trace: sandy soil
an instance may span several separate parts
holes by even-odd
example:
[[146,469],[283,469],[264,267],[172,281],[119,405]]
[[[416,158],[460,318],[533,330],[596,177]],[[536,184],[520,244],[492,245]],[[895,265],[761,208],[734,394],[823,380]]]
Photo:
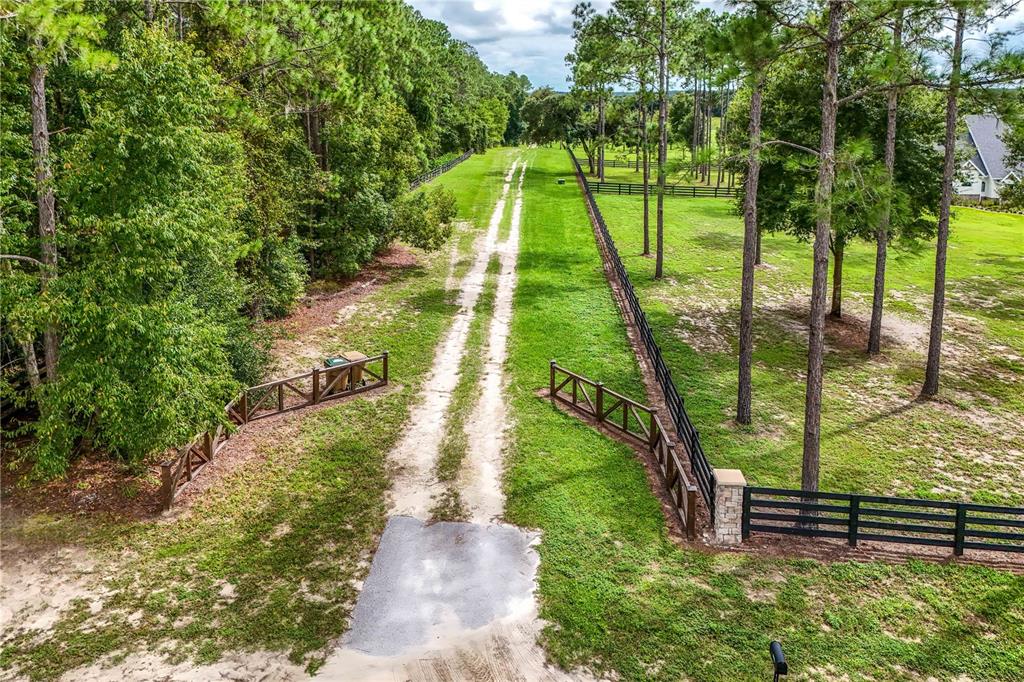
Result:
[[504,371],[512,313],[512,304],[517,278],[516,273],[522,205],[522,189],[526,168],[524,162],[520,175],[511,217],[508,239],[496,248],[500,258],[500,263],[494,307],[488,335],[485,364],[479,384],[478,401],[466,428],[468,437],[468,455],[459,476],[459,487],[471,521],[479,523],[496,521],[503,513],[504,499],[501,482],[503,467],[502,454],[509,424],[503,391],[505,383]]
[[104,593],[97,586],[96,562],[86,551],[75,547],[55,547],[42,550],[29,550],[5,540],[1,569],[0,590],[0,641],[4,641],[22,631],[48,629],[56,623],[62,611],[78,599],[89,601],[91,609],[101,606]]
[[436,350],[432,370],[424,385],[423,401],[414,407],[402,439],[389,456],[396,468],[392,487],[392,514],[425,517],[433,505],[433,499],[443,491],[443,486],[436,476],[434,465],[437,459],[449,405],[459,377],[458,368],[465,350],[471,324],[476,312],[476,304],[483,290],[488,262],[496,247],[500,224],[518,160],[507,171],[502,192],[495,206],[483,241],[469,271],[462,280],[457,300],[459,309],[449,330]]

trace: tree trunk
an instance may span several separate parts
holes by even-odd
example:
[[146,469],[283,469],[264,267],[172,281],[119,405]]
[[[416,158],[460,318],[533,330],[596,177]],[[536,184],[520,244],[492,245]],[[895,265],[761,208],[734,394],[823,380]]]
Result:
[[836,121],[838,107],[836,90],[837,86],[839,53],[841,40],[840,33],[844,0],[830,0],[826,52],[827,59],[823,85],[821,136],[818,177],[815,192],[815,200],[817,215],[813,254],[813,269],[809,333],[802,472],[802,490],[818,491],[820,456],[820,428],[824,343],[824,330],[832,194],[834,178]]
[[[876,236],[876,254],[873,289],[872,312],[869,329],[868,354],[876,354],[880,352],[882,318],[883,314],[888,235],[890,225],[894,174],[898,92],[893,89],[887,93],[887,124],[884,156],[888,185],[888,189]],[[893,54],[898,59],[902,44],[902,34],[904,9],[901,5],[898,11],[893,32]]]
[[696,165],[698,153],[698,145],[699,129],[698,125],[699,119],[699,79],[694,71],[693,78],[693,116],[691,136],[690,155],[691,174],[696,175]]
[[598,157],[598,178],[602,183],[605,179],[604,148],[605,122],[605,105],[603,95],[598,100],[598,147],[597,151]]
[[752,358],[753,346],[752,323],[754,296],[754,271],[757,236],[757,199],[760,165],[762,90],[762,76],[757,73],[751,92],[749,130],[749,147],[744,202],[744,229],[739,336],[739,366],[737,412],[736,421],[741,424],[751,424],[752,380]]
[[581,139],[581,144],[587,157],[587,160],[589,168],[589,173],[592,177],[595,172],[593,149],[589,148],[585,140]]
[[642,151],[643,137],[643,100],[642,96],[643,88],[642,82],[638,90],[638,96],[639,104],[637,113],[638,117],[637,142],[636,147],[636,153],[634,163],[634,172],[638,173],[640,169]]
[[31,337],[26,336],[24,337],[19,337],[19,344],[22,350],[26,372],[30,388],[34,391],[40,386],[40,377],[38,365],[38,361],[33,343]]
[[834,259],[833,266],[833,279],[832,300],[830,314],[834,319],[841,319],[842,315],[841,305],[842,303],[842,282],[845,242],[845,237],[837,235],[833,248]]
[[[33,63],[30,73],[32,133],[32,146],[35,165],[35,175],[38,211],[38,227],[43,267],[40,272],[41,291],[45,294],[52,279],[57,275],[57,264],[55,201],[50,156],[45,84],[47,69],[45,65]],[[58,348],[57,334],[53,322],[49,320],[44,330],[44,358],[47,381],[52,382],[57,378]],[[42,43],[37,39],[34,44],[38,52],[42,51]]]
[[154,0],[145,0],[144,5],[144,19],[147,24],[151,24],[153,22],[155,14]]
[[936,260],[931,324],[925,380],[922,392],[923,396],[934,396],[938,393],[945,292],[946,264],[952,190],[955,171],[955,152],[958,96],[960,87],[963,37],[966,18],[966,6],[958,5],[950,81],[947,93],[943,182],[937,229]]
[[659,136],[658,159],[658,179],[656,221],[656,255],[655,278],[660,279],[663,275],[664,247],[664,198],[666,182],[665,168],[667,153],[667,115],[668,111],[667,98],[668,94],[667,51],[667,0],[660,0],[660,30],[658,54],[659,62]]
[[641,116],[642,124],[641,139],[643,159],[643,237],[643,255],[650,255],[649,214],[650,157],[649,150],[649,143],[647,125],[647,112],[646,99],[644,99]]

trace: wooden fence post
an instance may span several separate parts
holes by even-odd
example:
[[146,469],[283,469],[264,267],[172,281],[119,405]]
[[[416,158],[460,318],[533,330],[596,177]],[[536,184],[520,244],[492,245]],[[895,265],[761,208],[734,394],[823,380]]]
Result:
[[650,410],[649,433],[649,446],[651,450],[655,449],[657,444],[658,430],[658,425],[659,423],[657,418],[658,412],[657,408],[652,407]]
[[239,399],[239,404],[241,411],[242,424],[248,423],[249,419],[248,407],[247,390],[243,389],[243,390]]
[[555,378],[557,363],[553,358],[550,362],[549,396],[553,404],[555,400]]
[[389,368],[389,353],[386,349],[382,354],[382,381],[384,385],[388,384],[389,378],[388,370]]
[[211,433],[209,430],[203,433],[203,445],[204,453],[208,461],[212,461],[214,455],[213,438]]
[[278,412],[284,411],[284,383],[277,384],[277,406]]
[[603,382],[596,382],[596,417],[599,424],[604,421],[604,412],[603,408],[604,400],[604,395]]
[[696,537],[696,490],[692,488],[686,488],[684,492],[687,501],[686,508],[686,532],[688,540],[694,540]]
[[173,484],[171,478],[172,463],[165,461],[161,463],[161,490],[162,510],[166,511],[170,509],[173,499]]
[[312,370],[312,400],[313,404],[318,404],[320,401],[320,371],[319,367],[314,367]]

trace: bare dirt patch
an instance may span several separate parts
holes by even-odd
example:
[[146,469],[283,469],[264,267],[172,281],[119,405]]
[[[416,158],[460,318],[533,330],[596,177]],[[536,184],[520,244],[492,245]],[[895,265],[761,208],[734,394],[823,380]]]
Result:
[[477,302],[484,289],[487,265],[496,246],[499,228],[514,173],[518,165],[517,161],[509,168],[501,194],[494,208],[482,246],[477,252],[472,266],[461,282],[457,302],[459,309],[446,335],[435,351],[433,366],[424,385],[424,396],[422,402],[414,406],[402,438],[388,457],[395,467],[392,486],[392,513],[416,516],[428,514],[434,503],[442,495],[444,487],[437,477],[435,467],[451,401],[459,376],[458,369],[465,350]]
[[161,503],[159,464],[154,460],[145,467],[143,475],[123,467],[102,453],[89,453],[72,462],[66,474],[60,478],[44,482],[33,482],[28,479],[29,467],[25,465],[3,477],[2,497],[5,508],[26,515],[35,513],[58,514],[107,514],[120,518],[142,518],[159,512]]
[[405,271],[418,265],[417,255],[405,246],[393,245],[379,255],[350,280],[334,281],[319,281],[310,286],[310,291],[300,302],[295,311],[283,319],[267,323],[270,328],[285,334],[304,336],[313,331],[336,324],[339,313],[347,306],[363,298]]
[[522,202],[522,189],[527,166],[524,162],[521,170],[510,222],[509,234],[505,242],[497,246],[501,269],[498,275],[493,315],[491,319],[487,342],[486,359],[478,387],[479,393],[473,415],[467,425],[468,453],[460,472],[459,486],[471,520],[478,523],[488,523],[500,517],[504,509],[504,498],[501,481],[503,469],[503,450],[509,425],[504,392],[505,375],[504,371],[512,312],[513,295],[515,290]]

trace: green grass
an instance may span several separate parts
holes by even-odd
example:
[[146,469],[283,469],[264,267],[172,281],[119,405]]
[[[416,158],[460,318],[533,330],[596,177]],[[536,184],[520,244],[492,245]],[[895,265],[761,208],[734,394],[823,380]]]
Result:
[[[845,324],[829,323],[822,429],[822,489],[1016,504],[1024,500],[1018,472],[1024,463],[1024,268],[1024,217],[959,208],[953,224],[949,261],[949,297],[941,400],[930,402],[917,401],[923,374],[934,260],[933,245],[896,245],[889,256],[886,324],[898,326],[900,338],[885,338],[883,357],[870,360],[865,353],[874,260],[874,246],[860,243],[847,247],[844,281]],[[641,256],[641,203],[638,198],[597,195],[599,203],[678,386],[685,397],[713,466],[739,468],[757,485],[795,487],[800,481],[806,349],[805,324],[810,276],[810,245],[782,236],[765,236],[763,247],[765,266],[756,273],[755,316],[754,425],[738,429],[732,420],[735,407],[738,302],[742,224],[729,201],[680,199],[666,200],[665,279],[653,281],[654,260]]]
[[728,682],[769,679],[768,642],[782,640],[797,679],[898,680],[968,676],[974,680],[1014,680],[1024,678],[1024,579],[986,568],[913,562],[903,565],[778,559],[680,548],[668,539],[660,507],[633,452],[549,405],[534,392],[546,385],[549,358],[640,399],[644,396],[637,367],[606,283],[578,187],[554,183],[570,171],[564,151],[534,150],[525,188],[522,243],[508,366],[514,430],[506,476],[507,516],[513,523],[541,529],[539,587],[541,617],[551,622],[543,637],[549,655],[562,666],[583,665],[622,680],[700,680]]
[[[718,147],[712,146],[712,167],[711,177],[702,181],[699,175],[691,174],[688,167],[692,162],[688,145],[676,143],[668,145],[667,154],[667,183],[675,185],[698,185],[713,186],[717,185],[717,169]],[[642,183],[642,169],[635,166],[636,149],[609,144],[605,149],[605,159],[610,160],[627,161],[634,165],[628,168],[606,166],[605,173],[605,182]],[[657,149],[656,139],[652,141],[651,168],[650,181],[653,185],[657,179]],[[582,149],[577,149],[577,155],[586,170],[587,164]],[[720,124],[720,117],[713,117],[712,126],[716,135]],[[722,185],[728,185],[728,175],[723,171]],[[736,183],[742,182],[741,178],[737,177]]]
[[[136,650],[174,650],[174,657],[199,663],[217,660],[227,651],[280,650],[314,672],[343,631],[386,517],[385,493],[390,483],[385,460],[431,367],[434,349],[456,310],[445,287],[448,253],[420,254],[420,263],[367,296],[347,323],[332,329],[326,349],[390,350],[392,390],[385,394],[324,408],[303,417],[293,428],[283,424],[256,456],[201,495],[186,513],[169,521],[121,521],[92,517],[33,517],[4,528],[5,540],[16,539],[29,546],[59,543],[84,546],[97,554],[104,589],[110,590],[97,614],[79,600],[47,631],[7,629],[0,658],[3,671],[34,680],[51,679],[113,653],[121,655]],[[506,167],[508,152],[499,149],[470,159],[442,178],[460,198],[460,216],[475,223],[459,232],[474,237],[500,189],[501,176],[485,169]],[[226,584],[232,585],[234,599],[220,594]]]

